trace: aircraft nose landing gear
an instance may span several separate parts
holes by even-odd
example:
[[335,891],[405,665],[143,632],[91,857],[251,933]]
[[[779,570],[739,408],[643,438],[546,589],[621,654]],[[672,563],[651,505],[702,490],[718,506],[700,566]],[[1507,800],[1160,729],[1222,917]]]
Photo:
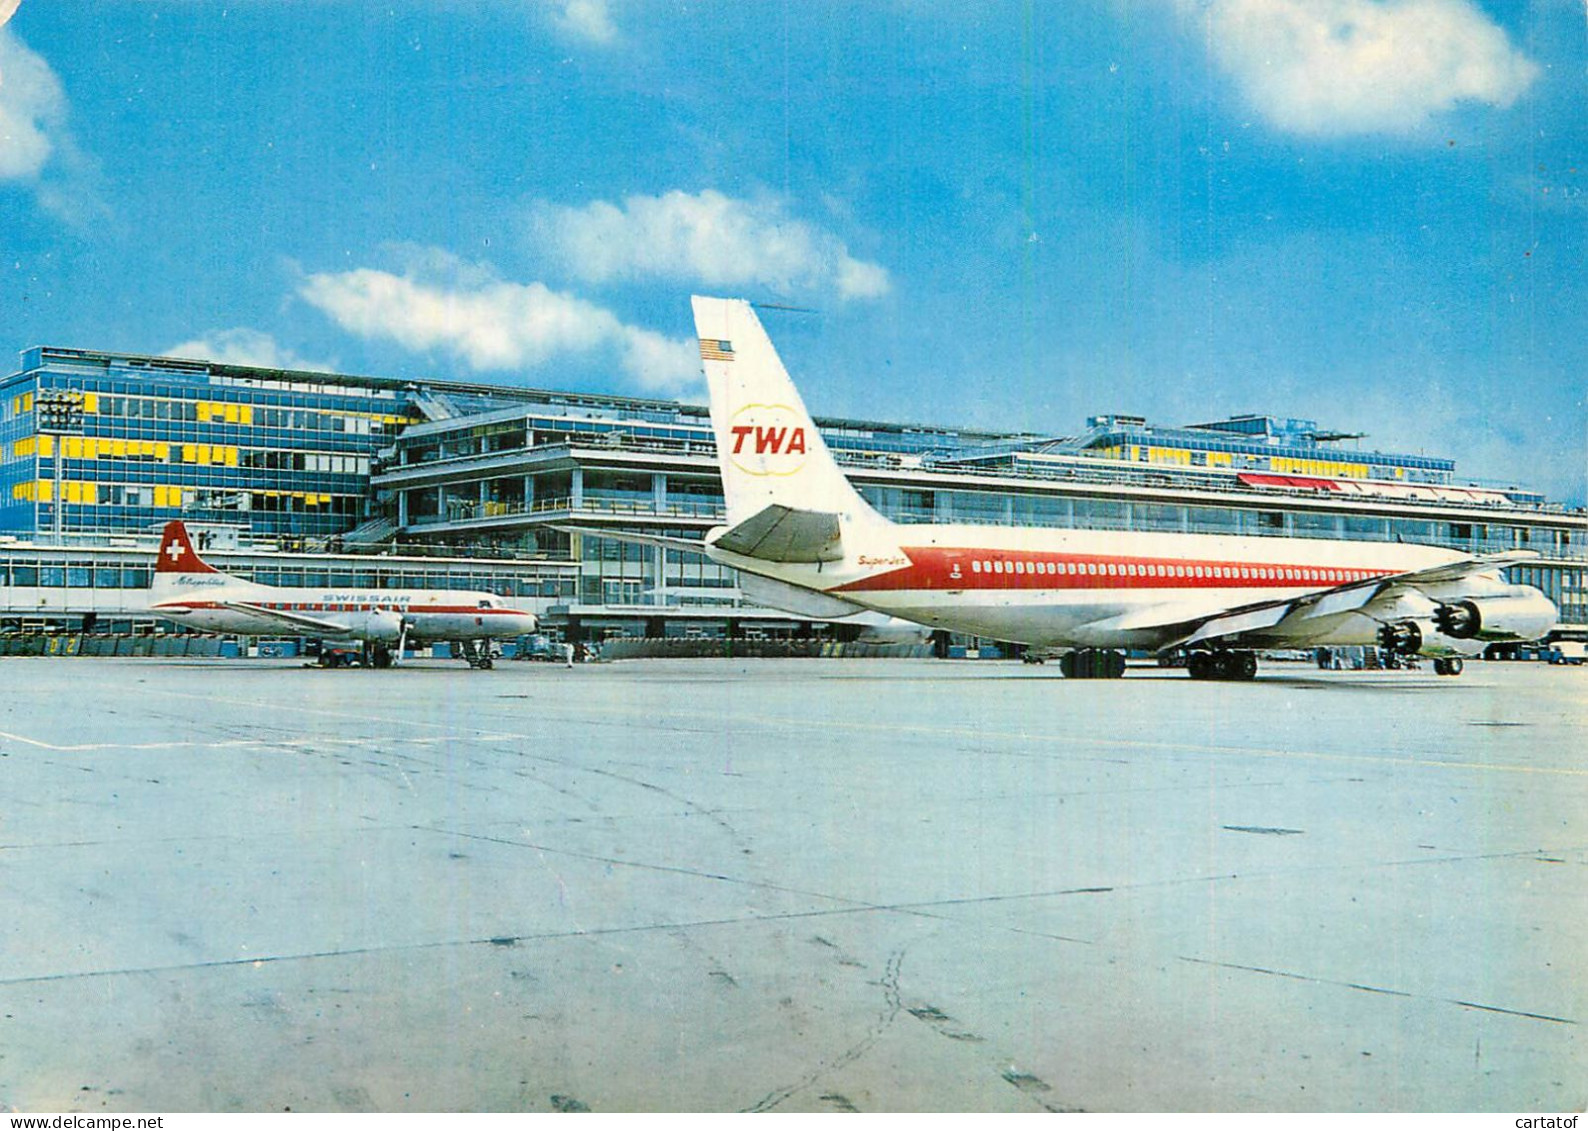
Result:
[[1435,674],[1443,676],[1459,676],[1464,671],[1464,660],[1460,657],[1440,657],[1433,660],[1433,669]]

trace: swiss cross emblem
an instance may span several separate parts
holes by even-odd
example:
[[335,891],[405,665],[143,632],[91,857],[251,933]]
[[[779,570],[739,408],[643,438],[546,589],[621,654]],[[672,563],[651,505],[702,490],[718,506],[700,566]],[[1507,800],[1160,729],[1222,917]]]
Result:
[[166,553],[173,563],[179,560],[183,554],[183,547],[181,543],[173,541],[171,545],[167,548]]

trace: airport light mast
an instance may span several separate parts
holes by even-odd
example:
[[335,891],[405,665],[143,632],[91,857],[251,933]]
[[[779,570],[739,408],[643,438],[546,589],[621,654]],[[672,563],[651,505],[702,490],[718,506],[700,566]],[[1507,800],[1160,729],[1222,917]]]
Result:
[[53,497],[53,535],[56,546],[62,545],[63,535],[64,502],[63,493],[64,436],[81,434],[84,409],[84,394],[75,390],[51,390],[37,395],[34,402],[38,434],[56,437],[53,447],[54,476]]

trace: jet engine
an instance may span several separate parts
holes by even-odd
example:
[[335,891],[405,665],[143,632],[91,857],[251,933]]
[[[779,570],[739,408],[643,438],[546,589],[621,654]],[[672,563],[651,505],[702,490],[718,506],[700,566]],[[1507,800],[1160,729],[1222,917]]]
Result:
[[402,638],[405,618],[399,611],[390,609],[376,609],[350,619],[350,627],[354,635],[360,638],[383,643],[396,643]]
[[1451,636],[1440,631],[1440,626],[1430,619],[1411,618],[1385,624],[1379,629],[1378,644],[1382,648],[1397,655],[1406,656],[1419,655],[1433,657],[1466,656],[1474,655],[1482,649],[1481,643]]
[[1498,595],[1481,597],[1440,605],[1433,612],[1433,622],[1441,633],[1460,640],[1501,641],[1531,641],[1544,637],[1557,623],[1558,613],[1554,604],[1543,593],[1529,586],[1513,586]]

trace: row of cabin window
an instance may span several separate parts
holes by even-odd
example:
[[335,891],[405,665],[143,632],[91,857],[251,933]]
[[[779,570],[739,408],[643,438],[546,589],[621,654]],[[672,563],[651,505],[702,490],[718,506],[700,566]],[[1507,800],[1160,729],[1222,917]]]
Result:
[[1018,561],[1006,563],[1002,560],[977,560],[972,562],[973,572],[1031,574],[1046,574],[1172,577],[1225,578],[1236,580],[1285,580],[1342,582],[1360,580],[1374,575],[1374,571],[1359,570],[1275,567],[1184,566],[1086,563],[1032,562]]
[[[385,611],[399,608],[394,604],[376,604],[305,602],[261,602],[260,607],[268,610],[289,611],[295,610],[304,611],[354,612],[363,611]],[[477,606],[482,609],[502,607],[499,599],[478,599]]]

